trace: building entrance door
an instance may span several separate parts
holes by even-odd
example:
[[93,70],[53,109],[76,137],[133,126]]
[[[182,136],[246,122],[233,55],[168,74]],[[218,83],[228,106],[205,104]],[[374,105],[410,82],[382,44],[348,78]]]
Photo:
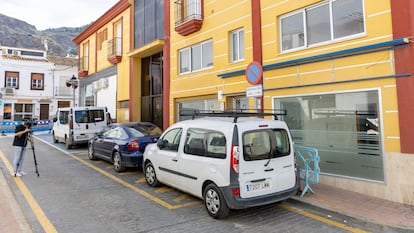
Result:
[[163,98],[162,67],[162,52],[142,59],[142,91],[141,114],[141,120],[151,122],[155,124],[161,128],[163,128]]

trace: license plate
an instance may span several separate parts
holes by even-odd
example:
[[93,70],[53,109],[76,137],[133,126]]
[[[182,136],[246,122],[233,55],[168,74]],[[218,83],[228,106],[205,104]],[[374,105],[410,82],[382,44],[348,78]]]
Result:
[[78,134],[77,139],[88,139],[88,135],[79,135]]
[[270,188],[270,184],[269,181],[261,181],[263,182],[258,182],[247,184],[246,187],[247,192],[255,191],[258,190],[262,190]]

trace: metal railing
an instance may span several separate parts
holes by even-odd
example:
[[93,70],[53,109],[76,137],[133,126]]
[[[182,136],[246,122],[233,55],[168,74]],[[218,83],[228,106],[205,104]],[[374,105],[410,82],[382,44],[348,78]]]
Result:
[[122,38],[120,37],[116,37],[108,41],[108,48],[107,46],[108,52],[108,57],[118,56],[122,56]]
[[175,26],[177,26],[185,22],[189,21],[193,19],[202,19],[201,8],[201,0],[179,0],[174,2],[175,12]]

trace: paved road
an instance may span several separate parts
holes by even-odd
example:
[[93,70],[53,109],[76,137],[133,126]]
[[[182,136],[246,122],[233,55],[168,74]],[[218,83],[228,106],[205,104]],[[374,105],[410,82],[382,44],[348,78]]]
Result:
[[[111,164],[101,161],[90,161],[87,157],[87,147],[80,147],[66,151],[63,144],[54,144],[50,134],[36,134],[35,143],[35,150],[40,176],[36,177],[32,150],[28,150],[24,168],[30,174],[20,179],[6,176],[9,184],[35,233],[48,232],[78,233],[93,232],[209,232],[322,232],[362,232],[366,231],[382,232],[374,226],[355,220],[314,208],[292,201],[243,210],[233,211],[227,219],[217,220],[210,218],[204,208],[202,201],[186,194],[165,186],[153,188],[146,185],[141,169],[130,169],[118,175],[113,169]],[[0,168],[8,175],[12,158],[11,137],[0,137],[0,149],[4,155],[5,159],[0,159]]]

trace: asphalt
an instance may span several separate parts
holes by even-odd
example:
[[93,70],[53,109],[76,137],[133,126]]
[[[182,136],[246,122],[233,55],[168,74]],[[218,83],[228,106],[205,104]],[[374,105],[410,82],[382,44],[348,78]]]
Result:
[[[298,196],[294,197],[295,200],[312,206],[354,218],[366,222],[395,229],[401,229],[401,232],[414,232],[414,206],[405,205],[398,203],[381,199],[334,187],[322,184],[311,185],[315,193],[308,192],[302,197]],[[33,232],[22,210],[10,188],[7,181],[6,176],[11,176],[9,171],[0,169],[0,232],[23,233],[29,233]],[[18,176],[11,179],[20,179]]]

